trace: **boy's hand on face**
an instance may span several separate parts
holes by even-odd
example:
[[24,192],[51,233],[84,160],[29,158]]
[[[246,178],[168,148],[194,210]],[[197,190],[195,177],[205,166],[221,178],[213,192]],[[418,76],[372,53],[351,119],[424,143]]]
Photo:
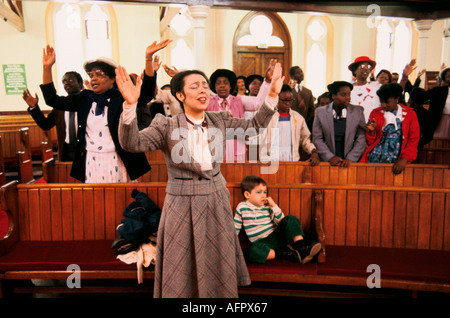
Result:
[[270,206],[268,207],[273,208],[275,205],[276,207],[276,204],[272,198],[271,197],[267,197],[266,202],[267,206]]

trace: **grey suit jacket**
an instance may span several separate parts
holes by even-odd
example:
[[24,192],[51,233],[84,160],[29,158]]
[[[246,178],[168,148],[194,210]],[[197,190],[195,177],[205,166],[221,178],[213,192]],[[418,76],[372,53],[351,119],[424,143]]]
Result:
[[216,191],[221,188],[226,186],[226,182],[220,171],[220,163],[225,152],[226,136],[227,128],[236,129],[241,127],[244,131],[253,128],[267,127],[275,111],[264,103],[253,118],[249,120],[234,118],[226,111],[212,112],[205,112],[205,118],[208,126],[209,144],[212,156],[217,159],[212,161],[212,171],[202,171],[199,163],[193,161],[189,152],[187,135],[189,130],[184,111],[172,118],[157,114],[149,127],[139,132],[135,118],[130,124],[125,124],[121,119],[119,125],[119,140],[122,147],[129,152],[144,152],[159,149],[164,153],[167,166],[168,182],[166,193],[177,195],[207,195]]
[[[365,149],[366,145],[365,133],[366,126],[363,107],[349,104],[347,110],[344,153],[345,157],[344,159],[348,159],[353,162],[358,162]],[[333,108],[333,102],[328,105],[316,108],[313,126],[313,142],[316,146],[321,161],[329,161],[335,154],[335,138],[334,131]]]

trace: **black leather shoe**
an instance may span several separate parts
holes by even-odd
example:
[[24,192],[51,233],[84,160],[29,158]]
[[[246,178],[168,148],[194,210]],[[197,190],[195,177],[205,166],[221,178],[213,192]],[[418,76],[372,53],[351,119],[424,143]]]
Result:
[[290,261],[297,263],[301,263],[301,261],[299,253],[295,250],[293,249],[288,246],[284,248],[276,251],[276,258],[289,260]]
[[322,247],[320,243],[314,242],[308,245],[303,245],[299,248],[296,249],[299,253],[302,264],[305,264],[312,260],[315,255],[319,253]]

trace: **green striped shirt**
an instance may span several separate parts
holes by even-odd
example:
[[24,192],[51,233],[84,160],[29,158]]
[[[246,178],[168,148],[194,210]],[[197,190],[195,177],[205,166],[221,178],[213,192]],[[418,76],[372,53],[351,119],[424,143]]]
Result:
[[278,224],[284,216],[283,212],[281,210],[277,205],[272,208],[266,206],[258,207],[246,201],[243,201],[238,204],[234,218],[235,228],[238,235],[242,227],[243,227],[250,241],[253,242],[266,237],[274,231]]

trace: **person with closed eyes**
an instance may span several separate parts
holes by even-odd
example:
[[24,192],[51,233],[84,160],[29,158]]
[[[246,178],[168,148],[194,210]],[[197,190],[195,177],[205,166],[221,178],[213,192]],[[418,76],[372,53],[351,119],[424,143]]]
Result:
[[154,297],[175,298],[207,297],[218,298],[238,297],[238,286],[251,284],[250,278],[240,244],[235,232],[229,192],[220,167],[226,147],[226,135],[228,129],[257,129],[266,127],[274,114],[283,81],[281,66],[278,62],[274,67],[273,75],[265,101],[251,120],[233,117],[227,110],[219,111],[207,111],[211,95],[208,78],[202,71],[194,70],[182,71],[173,76],[170,85],[172,93],[180,103],[181,110],[174,118],[157,114],[150,126],[140,131],[138,129],[135,110],[140,92],[140,81],[135,85],[130,81],[126,71],[121,66],[117,70],[117,83],[125,99],[119,127],[119,139],[123,148],[132,152],[144,152],[159,149],[164,153],[167,169],[168,179],[158,234],[154,289]]
[[[60,110],[77,112],[77,136],[74,157],[70,175],[81,182],[93,183],[127,182],[137,179],[151,169],[144,153],[130,153],[121,147],[118,136],[118,127],[124,99],[117,88],[115,72],[117,64],[113,59],[101,57],[84,63],[84,68],[90,79],[90,89],[86,89],[78,94],[66,96],[58,96],[52,78],[52,67],[56,60],[54,48],[48,45],[43,51],[43,83],[40,87],[47,105]],[[153,70],[152,60],[153,54],[167,46],[171,40],[165,40],[159,43],[154,42],[146,48],[146,58],[142,92],[139,101],[139,107],[147,107],[147,103],[154,97],[156,82],[156,74]]]

